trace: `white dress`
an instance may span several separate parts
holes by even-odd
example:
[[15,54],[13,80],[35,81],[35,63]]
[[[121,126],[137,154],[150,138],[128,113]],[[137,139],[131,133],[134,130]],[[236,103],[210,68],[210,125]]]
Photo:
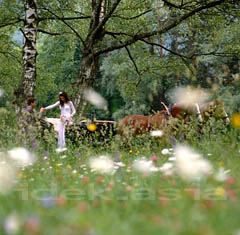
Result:
[[59,101],[54,104],[49,106],[48,106],[45,108],[46,110],[54,108],[58,106],[60,106],[59,107],[61,111],[60,122],[58,136],[58,148],[63,148],[66,146],[65,139],[65,128],[66,124],[68,124],[72,116],[73,117],[75,115],[76,111],[74,106],[72,102],[70,101],[62,106],[60,105],[60,101]]

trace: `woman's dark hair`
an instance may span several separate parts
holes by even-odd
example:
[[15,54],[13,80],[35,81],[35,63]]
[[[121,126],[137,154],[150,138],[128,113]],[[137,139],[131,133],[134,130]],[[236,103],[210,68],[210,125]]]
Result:
[[65,98],[65,102],[68,103],[69,102],[69,98],[66,92],[60,92],[59,95],[59,99],[61,107],[62,105],[63,107],[64,103],[60,98],[60,96],[63,96]]

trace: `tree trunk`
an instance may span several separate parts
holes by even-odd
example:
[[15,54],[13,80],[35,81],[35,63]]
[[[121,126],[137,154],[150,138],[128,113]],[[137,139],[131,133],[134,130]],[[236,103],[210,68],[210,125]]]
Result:
[[21,112],[24,107],[26,107],[27,97],[34,96],[34,92],[36,79],[36,57],[37,55],[36,42],[38,26],[37,4],[37,0],[25,0],[24,3],[25,10],[24,29],[22,32],[24,36],[24,42],[22,56],[23,61],[22,74],[22,78],[18,87],[15,91],[15,107],[17,114]]
[[81,119],[85,117],[87,112],[88,106],[88,102],[85,100],[84,95],[84,90],[89,87],[92,87],[94,83],[96,76],[97,73],[99,69],[99,57],[89,53],[83,53],[81,60],[79,74],[77,80],[77,82],[73,84],[73,102],[75,106],[78,118]]

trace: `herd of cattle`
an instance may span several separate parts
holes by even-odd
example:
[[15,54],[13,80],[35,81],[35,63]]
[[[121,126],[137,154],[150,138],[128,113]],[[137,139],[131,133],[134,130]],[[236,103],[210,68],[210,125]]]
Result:
[[[104,121],[96,120],[92,121],[88,120],[82,121],[78,123],[75,123],[66,127],[66,137],[70,139],[72,142],[81,141],[97,141],[101,142],[110,140],[114,135],[119,134],[126,137],[129,133],[132,135],[137,135],[145,133],[148,133],[153,130],[157,130],[162,129],[168,127],[172,119],[179,119],[186,123],[190,122],[191,117],[192,117],[198,120],[202,123],[206,122],[210,117],[224,120],[228,125],[229,119],[221,100],[214,100],[214,101],[201,105],[196,104],[190,107],[180,104],[176,104],[164,110],[159,111],[157,114],[149,116],[139,115],[130,115],[125,117],[118,122],[112,121]],[[48,118],[41,121],[42,126],[46,129],[58,131],[59,119],[53,118]]]

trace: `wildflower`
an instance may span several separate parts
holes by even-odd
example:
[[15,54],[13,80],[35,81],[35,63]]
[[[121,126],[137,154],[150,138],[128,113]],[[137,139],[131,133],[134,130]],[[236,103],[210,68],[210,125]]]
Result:
[[56,153],[60,153],[66,151],[68,149],[66,148],[57,148],[56,151]]
[[15,148],[11,149],[13,150],[8,151],[8,156],[9,154],[10,159],[14,160],[15,162],[21,166],[27,166],[32,165],[32,164],[35,160],[35,156],[30,152],[26,149],[22,147],[19,147]]
[[87,177],[83,177],[82,179],[82,183],[87,184],[89,182],[89,178]]
[[86,212],[88,209],[88,204],[85,202],[80,202],[77,206],[78,210],[82,213]]
[[97,175],[96,180],[98,183],[103,183],[104,181],[103,177],[99,176],[98,177]]
[[132,186],[128,185],[126,188],[126,192],[127,190],[128,192],[132,190]]
[[49,154],[47,150],[43,150],[43,155],[47,156]]
[[156,162],[158,159],[158,157],[156,156],[152,156],[151,159],[152,162]]
[[203,176],[209,175],[211,173],[212,167],[210,163],[206,160],[204,159],[198,154],[194,152],[189,148],[185,146],[178,145],[175,150],[176,154],[176,170],[179,175],[184,179],[189,180],[195,180],[199,179]]
[[77,172],[77,170],[73,170],[72,173],[72,174],[76,174]]
[[226,170],[222,167],[221,166],[218,170],[217,174],[216,172],[215,178],[216,180],[221,182],[225,181],[228,177],[228,172],[229,174],[230,170]]
[[39,234],[40,228],[40,224],[39,219],[35,216],[30,216],[30,218],[29,216],[25,222],[24,226],[25,230],[31,234]]
[[198,104],[202,104],[209,98],[209,94],[205,91],[202,89],[198,89],[188,86],[190,87],[178,87],[172,90],[170,93],[171,98],[174,103],[180,103],[184,106],[191,107],[195,108],[195,104],[198,103]]
[[224,165],[225,164],[221,161],[222,162],[218,162],[218,166],[220,166],[220,167]]
[[51,195],[46,195],[42,197],[41,200],[43,207],[48,209],[49,208],[53,207],[53,205],[54,207],[56,203],[56,199]]
[[92,132],[96,131],[96,127],[97,128],[95,124],[91,124],[87,126],[87,129]]
[[145,156],[140,159],[134,160],[133,163],[133,168],[138,171],[142,173],[146,173],[158,171],[158,167],[157,169],[154,165],[153,167],[153,162],[150,160],[146,160]]
[[60,196],[56,198],[56,205],[58,206],[62,206],[66,205],[67,201],[65,197],[64,196]]
[[163,166],[158,169],[162,172],[163,172],[164,175],[172,175],[173,171],[174,172],[173,168],[173,164],[169,162],[168,162],[164,164],[163,165]]
[[[15,183],[16,177],[16,172],[17,170],[13,165],[7,164],[3,165],[0,165],[0,192],[3,193],[7,193],[12,187]],[[23,175],[20,171],[21,176],[20,177]]]
[[71,165],[69,164],[68,163],[67,168],[71,169]]
[[7,234],[17,234],[19,232],[21,224],[20,221],[19,217],[16,213],[12,213],[14,214],[8,216],[4,221],[4,229]]
[[231,185],[235,183],[235,179],[233,177],[229,177],[224,181],[229,185]]
[[168,149],[164,149],[160,152],[164,155],[170,154],[170,151]]
[[161,130],[155,130],[150,132],[150,136],[156,137],[160,137],[163,136],[164,132]]
[[92,172],[96,172],[109,174],[113,174],[115,172],[114,167],[114,163],[109,157],[105,156],[101,156],[97,158],[90,159],[90,167],[92,171]]
[[95,106],[101,109],[107,109],[107,101],[98,93],[91,88],[89,88],[84,90],[84,95],[85,99]]
[[218,197],[222,197],[225,196],[225,191],[223,187],[217,187],[215,191],[215,193]]
[[231,125],[235,128],[240,129],[240,113],[236,113],[232,115],[231,120]]

